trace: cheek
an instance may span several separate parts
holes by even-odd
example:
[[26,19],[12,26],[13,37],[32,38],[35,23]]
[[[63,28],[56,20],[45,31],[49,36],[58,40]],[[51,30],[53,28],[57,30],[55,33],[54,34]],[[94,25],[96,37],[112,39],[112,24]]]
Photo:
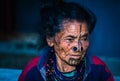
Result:
[[62,53],[66,54],[67,52],[67,50],[68,52],[70,48],[70,44],[64,43],[62,40],[60,43],[60,46],[59,46]]
[[56,53],[61,56],[62,54],[62,56],[65,55],[67,48],[68,50],[68,45],[59,39],[58,38],[54,44],[54,48]]
[[60,43],[62,47],[67,49],[67,48],[71,45],[66,42],[62,41],[60,42],[62,43]]
[[66,42],[61,41],[58,45],[60,45],[55,47],[56,53],[60,58],[68,59],[67,56],[69,52],[70,48],[70,44],[64,43]]
[[89,42],[84,42],[83,45],[84,50],[88,50],[87,49],[89,46]]

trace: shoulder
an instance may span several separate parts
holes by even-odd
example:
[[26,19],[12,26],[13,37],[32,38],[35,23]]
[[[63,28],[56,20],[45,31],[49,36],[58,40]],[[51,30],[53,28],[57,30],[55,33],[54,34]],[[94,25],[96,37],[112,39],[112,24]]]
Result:
[[29,71],[34,70],[32,68],[36,66],[38,63],[39,58],[40,60],[40,56],[36,56],[38,57],[33,58],[26,66],[23,70],[19,77],[19,80],[17,81],[24,81],[24,79],[26,75]]
[[39,71],[37,67],[38,66],[35,66],[31,69],[30,70],[26,75],[25,74],[24,81],[43,81],[43,79],[40,72]]
[[93,64],[97,65],[101,65],[106,66],[106,65],[100,58],[96,56],[92,56],[92,60]]
[[110,72],[106,64],[105,65],[105,61],[104,63],[100,58],[96,56],[92,56],[92,61],[94,65],[103,67],[105,70],[105,71],[109,73]]
[[96,77],[98,72],[98,76],[101,76],[102,81],[104,81],[106,77],[107,80],[105,81],[114,81],[113,77],[110,71],[104,61],[102,61],[99,57],[95,56],[90,57],[92,58],[92,63],[93,61],[92,68],[92,72],[95,73]]

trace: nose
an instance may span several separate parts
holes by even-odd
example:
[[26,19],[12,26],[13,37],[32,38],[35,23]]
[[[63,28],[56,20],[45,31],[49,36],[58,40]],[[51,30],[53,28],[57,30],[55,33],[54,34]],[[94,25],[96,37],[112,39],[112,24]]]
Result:
[[82,42],[78,42],[78,43],[74,45],[72,49],[74,52],[83,51],[83,47],[81,43]]

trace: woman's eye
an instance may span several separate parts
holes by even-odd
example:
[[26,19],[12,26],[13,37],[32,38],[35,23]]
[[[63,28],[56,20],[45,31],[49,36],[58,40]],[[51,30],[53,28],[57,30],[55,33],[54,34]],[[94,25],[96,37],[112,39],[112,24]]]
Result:
[[66,39],[67,41],[72,42],[74,40],[72,39]]
[[72,41],[74,39],[69,39],[67,40]]
[[87,41],[88,39],[88,37],[83,37],[82,40]]

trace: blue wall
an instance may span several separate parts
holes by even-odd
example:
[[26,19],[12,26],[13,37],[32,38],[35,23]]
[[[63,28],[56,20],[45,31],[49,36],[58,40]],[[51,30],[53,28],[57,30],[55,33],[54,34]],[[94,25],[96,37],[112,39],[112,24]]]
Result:
[[38,31],[37,30],[38,25],[39,27],[40,19],[40,0],[17,0],[16,3],[17,3],[16,6],[17,6],[16,11],[16,31],[19,32],[26,32],[24,33],[28,32],[27,33],[31,32],[29,33],[34,32]]

